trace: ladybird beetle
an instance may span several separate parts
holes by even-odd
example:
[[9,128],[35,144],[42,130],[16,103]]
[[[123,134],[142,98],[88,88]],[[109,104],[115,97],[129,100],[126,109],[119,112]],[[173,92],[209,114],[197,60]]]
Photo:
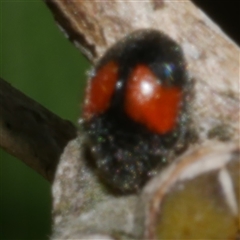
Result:
[[136,192],[145,184],[148,179],[156,173],[158,169],[166,165],[171,159],[171,155],[184,145],[188,120],[187,107],[187,88],[189,80],[186,70],[186,66],[181,49],[177,43],[164,34],[154,30],[140,30],[131,34],[113,46],[99,61],[87,85],[81,125],[86,141],[88,150],[101,179],[113,188],[125,192]]

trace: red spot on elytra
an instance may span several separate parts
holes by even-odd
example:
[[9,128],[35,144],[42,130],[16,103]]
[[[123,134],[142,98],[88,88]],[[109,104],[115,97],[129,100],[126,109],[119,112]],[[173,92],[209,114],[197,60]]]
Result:
[[125,110],[129,117],[135,121],[142,124],[154,132],[160,134],[164,134],[169,132],[173,130],[176,124],[178,116],[180,109],[180,104],[182,96],[182,92],[180,88],[171,86],[165,86],[160,83],[157,78],[153,73],[147,66],[143,65],[138,65],[132,72],[129,78],[127,83],[125,103]]
[[110,61],[99,69],[96,74],[92,79],[90,79],[88,87],[87,87],[85,104],[83,108],[83,116],[85,119],[89,119],[95,115],[103,113],[109,106],[110,104],[111,98],[114,92],[115,86],[117,81],[118,69],[118,65],[114,61]]

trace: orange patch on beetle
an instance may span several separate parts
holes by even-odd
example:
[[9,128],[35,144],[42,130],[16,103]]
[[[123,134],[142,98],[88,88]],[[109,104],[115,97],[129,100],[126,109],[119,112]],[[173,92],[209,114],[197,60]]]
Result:
[[118,73],[118,66],[116,62],[112,61],[110,61],[105,65],[98,70],[96,76],[95,76],[91,79],[87,88],[85,106],[84,104],[83,111],[83,116],[85,119],[89,119],[93,117],[95,115],[101,114],[102,113],[109,107],[111,98],[114,92],[115,86],[117,81]]
[[178,117],[180,110],[180,105],[182,98],[182,90],[178,87],[169,86],[165,86],[160,84],[157,78],[153,73],[147,66],[143,65],[138,65],[132,72],[128,80],[126,90],[125,106],[125,110],[129,117],[133,120],[145,126],[152,131],[160,134],[164,134],[169,132],[173,130],[176,125]]

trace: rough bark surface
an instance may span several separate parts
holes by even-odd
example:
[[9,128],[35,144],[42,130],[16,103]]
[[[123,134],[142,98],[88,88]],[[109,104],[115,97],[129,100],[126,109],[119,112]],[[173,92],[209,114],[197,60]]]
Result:
[[67,143],[77,135],[77,130],[71,122],[62,119],[51,112],[13,87],[2,79],[0,79],[0,146],[9,153],[18,158],[45,178],[51,182],[52,182],[59,159],[62,152]]
[[[134,30],[146,28],[157,29],[167,34],[182,46],[188,65],[188,70],[193,82],[193,97],[190,106],[191,110],[192,126],[196,133],[197,139],[195,143],[190,144],[188,151],[146,186],[142,194],[127,196],[116,196],[112,194],[101,184],[92,169],[88,168],[81,146],[82,137],[70,143],[62,157],[53,187],[54,205],[54,239],[62,238],[121,239],[127,239],[160,238],[161,223],[158,225],[162,200],[169,190],[174,189],[170,183],[174,182],[182,184],[181,172],[185,172],[189,181],[200,175],[209,174],[214,168],[217,173],[222,168],[227,169],[222,180],[227,182],[232,173],[226,166],[228,161],[237,161],[236,169],[239,170],[239,105],[240,101],[239,90],[239,47],[225,35],[202,11],[198,9],[189,1],[119,1],[58,1],[52,0],[47,2],[55,17],[57,23],[67,36],[86,56],[91,62],[95,63],[111,45]],[[224,198],[236,211],[232,211],[234,222],[239,209],[232,206],[237,203],[236,197],[239,192],[239,188],[235,188],[234,194],[231,189],[239,177],[237,170],[237,177],[231,180],[230,186],[220,186],[218,192],[225,191],[231,194]],[[230,233],[225,235],[236,237],[239,225]],[[195,169],[195,163],[199,169],[191,176],[191,169]],[[218,185],[217,179],[211,186]],[[173,228],[169,228],[168,232],[174,232]],[[204,189],[205,182],[199,187]],[[195,238],[200,236],[195,231]],[[188,218],[182,220],[188,223]],[[199,160],[203,164],[196,164]],[[182,238],[187,237],[181,234]]]
[[[215,179],[209,183],[201,180],[194,185],[193,189],[205,189],[206,185],[214,186],[214,193],[208,190],[210,201],[219,202],[220,211],[229,211],[223,216],[229,216],[228,222],[233,222],[230,228],[231,232],[226,230],[226,238],[236,239],[239,232],[239,172],[240,168],[239,151],[239,107],[240,103],[239,88],[239,47],[232,41],[200,10],[189,1],[166,1],[162,0],[132,1],[78,1],[70,0],[66,1],[48,0],[46,2],[52,11],[59,26],[73,43],[83,52],[92,63],[96,62],[112,44],[132,31],[145,28],[157,29],[167,34],[182,46],[188,65],[188,70],[193,83],[193,96],[190,105],[192,124],[191,128],[195,131],[197,140],[189,145],[188,149],[172,164],[147,184],[142,193],[125,196],[112,194],[99,180],[93,169],[89,168],[82,143],[83,135],[70,142],[65,148],[58,166],[53,187],[53,214],[54,220],[53,239],[136,239],[169,238],[168,234],[176,231],[171,227],[166,234],[161,230],[164,223],[163,218],[168,199],[168,194],[188,187],[187,183],[206,175],[208,179]],[[7,140],[0,143],[4,148],[30,165],[44,176],[51,180],[59,157],[67,141],[75,137],[76,131],[72,125],[60,119],[37,104],[26,99],[11,89],[9,85],[1,83],[4,88],[9,90],[10,102],[4,90],[0,92],[3,100],[3,113],[1,117],[2,136]],[[178,235],[177,239],[184,239],[185,235]],[[195,232],[195,237],[193,232],[192,240],[200,235]],[[193,216],[198,211],[193,209],[191,212]],[[204,190],[201,199],[206,199]],[[3,142],[9,143],[4,147]],[[21,115],[17,113],[21,108]],[[214,196],[221,196],[215,200]],[[211,213],[216,213],[212,208]],[[188,219],[182,219],[188,223]]]
[[225,133],[236,139],[239,137],[239,126],[238,122],[239,114],[239,47],[227,37],[202,11],[197,8],[189,1],[128,1],[105,1],[101,2],[97,1],[46,1],[52,10],[56,20],[69,38],[92,62],[96,62],[104,53],[107,49],[119,39],[131,32],[138,29],[149,28],[157,29],[167,34],[182,46],[188,65],[188,70],[194,82],[194,100],[191,105],[195,128],[198,128],[201,132],[200,137],[206,139],[207,135],[217,128],[225,129]]

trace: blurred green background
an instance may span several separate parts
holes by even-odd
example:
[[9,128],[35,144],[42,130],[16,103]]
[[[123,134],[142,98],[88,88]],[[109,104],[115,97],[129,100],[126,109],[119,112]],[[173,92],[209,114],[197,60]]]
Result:
[[[12,85],[40,103],[50,110],[63,118],[68,119],[76,124],[80,111],[80,105],[85,84],[86,78],[86,71],[90,65],[77,49],[70,43],[58,29],[50,12],[44,3],[40,0],[24,1],[1,1],[0,10],[0,73],[1,77],[12,84]],[[50,184],[39,175],[18,160],[1,150],[0,155],[0,239],[49,239],[51,232],[51,193]]]

